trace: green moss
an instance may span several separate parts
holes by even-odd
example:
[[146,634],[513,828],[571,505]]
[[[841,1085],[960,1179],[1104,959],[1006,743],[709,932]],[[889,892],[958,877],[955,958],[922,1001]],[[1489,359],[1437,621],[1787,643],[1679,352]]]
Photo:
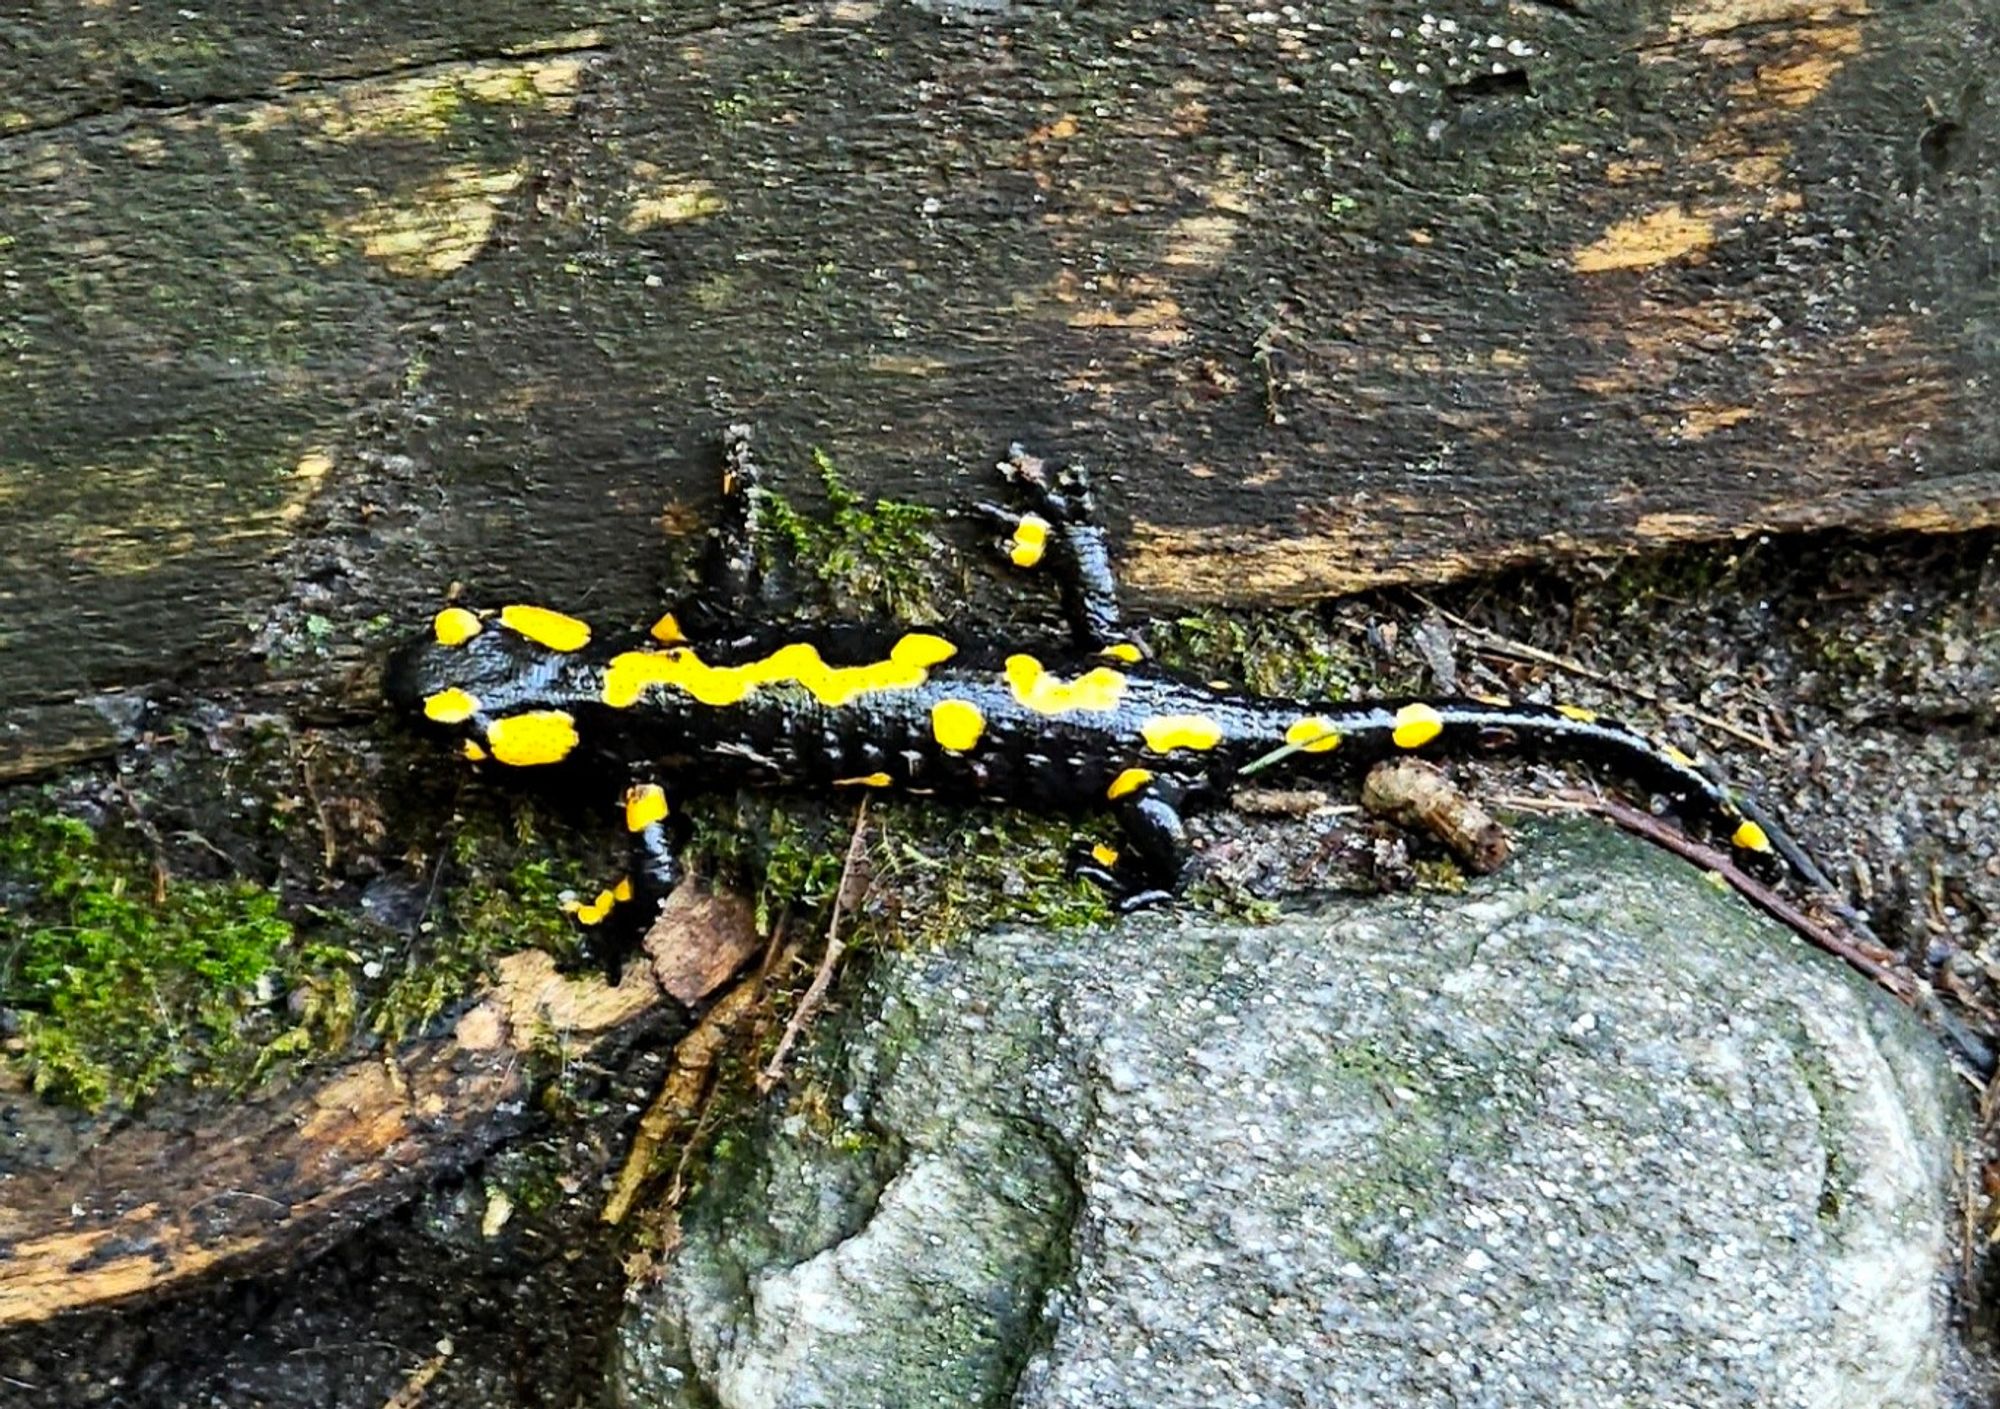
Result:
[[[50,1099],[91,1107],[138,1102],[173,1077],[228,1083],[256,1076],[281,1056],[318,1050],[343,1036],[352,1014],[352,989],[338,976],[344,950],[300,943],[271,891],[246,881],[173,880],[105,844],[91,828],[74,819],[22,810],[0,819],[0,1004],[17,1014],[18,1034],[8,1057],[24,1066],[35,1090]],[[267,995],[311,986],[315,1001],[288,1004],[283,1014]]]
[[537,947],[570,964],[580,959],[578,934],[562,905],[565,896],[594,895],[609,870],[594,879],[591,865],[583,856],[559,851],[555,839],[544,835],[535,808],[529,799],[496,799],[461,821],[447,845],[439,887],[440,907],[371,1011],[370,1027],[392,1042],[416,1033],[473,989],[501,954]]
[[922,505],[885,499],[869,502],[848,487],[828,454],[815,446],[812,455],[828,501],[825,515],[808,516],[772,490],[758,490],[767,533],[757,548],[767,571],[782,565],[807,567],[839,612],[884,615],[910,623],[937,619],[927,565],[939,561],[940,549],[928,529],[935,515]]
[[1277,612],[1255,612],[1217,608],[1153,624],[1148,638],[1163,664],[1199,678],[1222,678],[1264,695],[1309,699],[1343,699],[1359,693],[1365,680],[1371,693],[1381,689],[1358,647],[1319,610],[1308,608]]

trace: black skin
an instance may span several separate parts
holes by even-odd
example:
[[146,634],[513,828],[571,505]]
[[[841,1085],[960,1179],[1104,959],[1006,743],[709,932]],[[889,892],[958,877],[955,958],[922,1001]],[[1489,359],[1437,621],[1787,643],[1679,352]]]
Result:
[[[427,636],[398,651],[386,675],[386,694],[395,707],[423,721],[425,699],[450,688],[475,696],[479,712],[446,727],[460,741],[484,745],[492,722],[525,711],[561,710],[574,718],[577,758],[612,782],[611,791],[679,776],[698,790],[747,784],[852,790],[874,775],[906,793],[1068,811],[1111,811],[1126,839],[1115,864],[1079,864],[1127,909],[1164,900],[1182,888],[1188,868],[1183,813],[1223,802],[1246,769],[1276,764],[1278,777],[1348,775],[1388,756],[1505,752],[1599,766],[1664,799],[1684,818],[1731,834],[1743,815],[1723,786],[1621,725],[1541,707],[1452,699],[1427,701],[1441,728],[1421,746],[1398,745],[1394,733],[1405,700],[1301,703],[1191,683],[1146,663],[1119,611],[1109,552],[1081,469],[1047,466],[1016,445],[1002,468],[1021,510],[981,504],[979,512],[1011,537],[1026,516],[1050,526],[1040,569],[1055,577],[1071,631],[1066,648],[1027,651],[1059,683],[1102,668],[1125,677],[1115,707],[1049,713],[1028,707],[1006,680],[1005,661],[1022,650],[925,628],[955,649],[914,685],[872,690],[844,703],[826,704],[797,683],[762,684],[734,703],[702,703],[676,687],[655,685],[621,708],[602,699],[608,664],[623,652],[673,650],[642,635],[561,652],[486,619],[477,634],[456,645]],[[675,609],[687,647],[711,667],[759,661],[782,646],[807,641],[832,665],[881,663],[904,631],[889,625],[788,630],[768,622],[776,588],[757,567],[758,476],[743,426],[725,433],[724,510],[713,535],[700,599]],[[619,911],[648,921],[681,878],[669,818],[631,833],[633,901]],[[1143,722],[1162,716],[1193,716],[1216,726],[1213,746],[1155,751],[1140,736]],[[985,722],[975,747],[953,752],[933,735],[932,707],[945,698],[976,704]],[[1330,752],[1289,747],[1285,732],[1305,715],[1325,719],[1340,737]],[[1113,785],[1132,768],[1151,775],[1124,790]]]

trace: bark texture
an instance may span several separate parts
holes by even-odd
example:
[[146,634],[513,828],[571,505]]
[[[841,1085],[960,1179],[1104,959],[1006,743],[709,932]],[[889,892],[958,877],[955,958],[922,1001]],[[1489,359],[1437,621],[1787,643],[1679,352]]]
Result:
[[697,452],[725,416],[751,416],[780,451],[822,444],[864,489],[958,504],[1011,437],[1090,458],[1120,475],[1107,495],[1132,585],[1152,600],[1277,601],[1468,572],[1541,555],[1828,525],[1941,529],[1993,521],[2000,506],[1994,403],[1995,118],[1977,83],[1996,57],[1992,20],[1974,0],[1877,7],[1854,0],[1737,0],[1484,7],[1235,4],[555,3],[183,6],[39,0],[0,25],[0,707],[43,706],[41,759],[59,759],[64,702],[186,670],[345,572],[331,630],[405,620],[450,581],[639,613],[660,501],[708,494]]

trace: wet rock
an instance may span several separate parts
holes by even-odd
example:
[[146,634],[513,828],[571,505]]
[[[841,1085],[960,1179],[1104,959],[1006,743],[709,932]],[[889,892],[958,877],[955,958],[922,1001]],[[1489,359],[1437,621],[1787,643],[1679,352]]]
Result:
[[1254,929],[1180,916],[1152,917],[1097,934],[988,933],[944,953],[885,959],[802,1071],[829,1100],[778,1113],[721,1152],[663,1282],[628,1313],[616,1377],[624,1404],[673,1406],[1577,1405],[1904,1406],[1938,1402],[1950,1355],[1937,1275],[1948,1262],[1946,1174],[1963,1098],[1934,1039],[1892,1003],[1679,863],[1594,827],[1533,830],[1516,865],[1463,894],[1346,902]]

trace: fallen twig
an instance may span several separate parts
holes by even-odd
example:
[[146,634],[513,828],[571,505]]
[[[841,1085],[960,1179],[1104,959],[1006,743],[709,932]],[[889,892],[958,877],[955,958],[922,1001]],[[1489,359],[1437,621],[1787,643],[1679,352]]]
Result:
[[861,863],[866,850],[866,802],[864,798],[858,811],[828,921],[826,947],[813,979],[786,1026],[771,1058],[757,1077],[758,1091],[767,1093],[782,1079],[785,1059],[800,1034],[822,1005],[846,946],[840,932],[841,918],[856,907],[867,882]]

